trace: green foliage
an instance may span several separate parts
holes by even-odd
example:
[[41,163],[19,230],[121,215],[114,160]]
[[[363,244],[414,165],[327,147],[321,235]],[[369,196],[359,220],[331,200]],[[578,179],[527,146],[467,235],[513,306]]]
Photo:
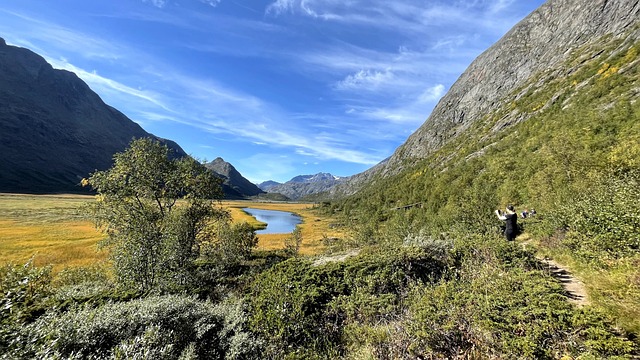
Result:
[[243,304],[236,300],[216,305],[189,297],[174,295],[153,296],[124,303],[109,303],[95,308],[86,306],[73,308],[63,313],[50,312],[21,331],[21,335],[28,340],[28,346],[23,353],[24,357],[32,356],[39,358],[128,359],[132,358],[141,359],[236,359],[246,357],[254,353],[260,344],[254,341],[245,329],[246,317]]
[[201,243],[202,257],[199,266],[199,282],[201,286],[208,283],[213,284],[221,278],[231,274],[238,270],[241,265],[250,258],[252,250],[256,247],[258,240],[254,230],[251,225],[245,222],[239,223],[231,223],[228,221],[224,220],[210,224],[206,231],[206,242]]
[[0,268],[0,292],[2,296],[0,300],[0,353],[7,353],[13,348],[20,346],[20,338],[15,336],[17,332],[23,325],[39,315],[43,310],[45,300],[51,293],[51,267],[40,268],[34,267],[31,260],[23,265],[8,264]]
[[437,280],[446,265],[427,250],[418,248],[401,248],[390,250],[372,250],[341,262],[315,266],[310,261],[294,258],[279,264],[259,276],[254,283],[249,296],[252,310],[251,328],[266,339],[267,356],[278,358],[299,356],[329,358],[344,351],[341,339],[345,326],[352,321],[363,321],[373,323],[391,316],[400,310],[400,304],[410,283]]
[[640,172],[636,170],[618,176],[614,174],[604,175],[592,180],[592,185],[589,193],[583,193],[560,205],[549,221],[554,222],[555,228],[566,230],[566,235],[562,244],[567,247],[577,255],[587,261],[603,264],[609,260],[632,256],[639,253],[640,247],[640,205],[637,200],[640,193]]
[[[640,79],[640,72],[629,63],[637,59],[638,45],[605,39],[597,48],[576,49],[578,62],[565,64],[567,77],[557,76],[559,69],[549,70],[549,74],[541,74],[503,100],[505,105],[491,110],[483,118],[425,159],[408,159],[405,168],[398,175],[377,178],[355,195],[333,204],[323,204],[323,210],[342,214],[350,227],[380,228],[379,223],[403,222],[409,229],[424,228],[435,234],[456,228],[476,233],[493,233],[497,224],[492,211],[509,203],[519,208],[535,208],[543,216],[578,194],[590,194],[592,185],[590,181],[593,173],[602,173],[618,167],[617,173],[638,167],[640,131],[640,102],[634,100],[634,89]],[[498,131],[494,127],[506,117],[525,119]],[[404,210],[391,210],[397,207],[420,202],[421,207]]]
[[[400,306],[388,307],[389,303],[367,300],[359,294],[345,303],[351,305],[345,309],[357,309],[355,313],[368,313],[372,308],[386,315],[376,318],[352,317],[345,321],[343,340],[351,358],[362,358],[355,354],[369,354],[370,358],[489,358],[548,359],[567,357],[588,356],[599,358],[623,357],[638,349],[633,343],[611,330],[612,326],[607,317],[590,310],[579,310],[567,302],[563,289],[555,280],[542,270],[531,254],[522,250],[518,244],[506,242],[502,239],[483,236],[457,238],[447,252],[450,259],[446,274],[430,282],[417,282],[409,284]],[[389,279],[381,275],[380,279]]]
[[498,357],[507,355],[523,359],[549,359],[590,354],[597,357],[630,354],[635,348],[633,343],[618,336],[610,330],[611,324],[605,321],[597,314],[586,311],[577,311],[567,303],[560,286],[537,271],[509,271],[488,267],[478,269],[474,266],[474,274],[462,273],[463,280],[448,281],[417,290],[412,296],[410,308],[412,314],[409,320],[408,334],[415,339],[410,352],[415,356],[433,356],[446,358],[463,357],[483,357],[492,354]]
[[201,236],[210,220],[228,217],[226,212],[214,206],[213,199],[221,197],[220,181],[209,171],[190,157],[172,158],[168,148],[151,139],[139,139],[133,141],[128,149],[114,156],[114,166],[106,171],[98,171],[82,182],[98,192],[95,208],[96,223],[109,235],[104,244],[110,248],[116,276],[121,284],[145,290],[154,288],[185,287],[193,280],[194,262],[199,256]]
[[299,252],[299,249],[303,239],[301,230],[297,225],[296,227],[290,236],[286,238],[284,243],[285,253],[290,256],[297,256]]

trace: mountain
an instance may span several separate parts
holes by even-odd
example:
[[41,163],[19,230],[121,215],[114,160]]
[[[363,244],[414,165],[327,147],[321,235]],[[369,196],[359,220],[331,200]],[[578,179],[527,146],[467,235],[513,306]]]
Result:
[[275,186],[283,184],[275,181],[269,180],[256,185],[262,190],[268,192],[269,189]]
[[283,184],[272,181],[265,182],[260,184],[259,187],[263,190],[270,193],[278,193],[284,195],[292,200],[297,200],[307,196],[322,193],[330,190],[339,184],[344,182],[349,178],[336,176],[329,173],[319,173],[312,175],[300,175],[295,177]]
[[162,141],[175,151],[178,156],[187,155],[176,143],[158,138],[150,134],[117,110],[107,105],[80,79],[72,72],[54,69],[40,56],[27,49],[7,45],[4,39],[0,39],[0,118],[0,192],[48,193],[53,192],[85,192],[79,185],[80,180],[96,170],[103,170],[111,167],[113,154],[124,150],[133,138],[152,137]]
[[[477,58],[471,64],[439,102],[423,125],[386,160],[363,173],[353,176],[348,183],[333,190],[334,195],[353,194],[367,183],[399,173],[433,154],[467,131],[499,110],[509,108],[553,79],[564,78],[586,66],[589,61],[603,56],[601,43],[609,40],[638,38],[638,20],[640,16],[640,2],[599,0],[586,2],[579,0],[549,0],[510,30],[506,35]],[[559,93],[533,112],[512,107],[491,124],[491,133],[504,131],[554,104],[559,98]]]
[[[492,261],[480,254],[483,244],[499,238],[501,222],[493,211],[512,204],[518,212],[535,207],[538,216],[517,221],[524,234],[513,243],[502,240],[491,245],[502,270],[515,264],[504,249],[520,250],[526,242],[530,260],[536,252],[567,264],[586,285],[592,308],[607,314],[633,339],[638,339],[640,295],[618,285],[616,279],[638,279],[640,212],[638,200],[640,192],[640,1],[634,0],[550,0],[518,24],[499,41],[476,59],[441,100],[427,120],[390,158],[333,190],[335,196],[350,195],[322,204],[324,210],[342,217],[349,228],[358,225],[365,229],[362,243],[377,242],[389,247],[393,244],[450,244],[451,248],[462,249],[457,243],[475,238],[472,253],[461,263],[468,263],[468,283],[474,283],[481,273],[489,274],[485,283],[476,283],[475,288],[491,287],[496,279],[509,277],[500,272],[485,272],[485,264]],[[457,303],[458,296],[469,289],[457,281],[445,299],[432,292],[421,311],[430,307],[434,314],[464,314],[461,329],[474,321],[466,299]],[[462,330],[462,336],[472,338],[467,348],[481,347],[471,333],[490,334],[490,330]],[[510,312],[498,307],[480,310],[492,319]],[[522,285],[521,289],[529,300],[538,285]],[[482,352],[478,357],[490,357],[496,347],[493,341]],[[503,299],[510,299],[516,287],[507,287]],[[563,355],[549,353],[538,357],[558,358]],[[555,319],[548,321],[554,328],[560,323]],[[613,355],[603,354],[595,357],[607,358]],[[438,354],[433,357],[456,357]]]
[[290,182],[303,183],[310,183],[329,182],[340,181],[343,177],[336,176],[329,173],[318,173],[314,175],[300,175],[295,177],[290,180]]
[[223,191],[226,199],[244,199],[248,197],[259,195],[265,193],[260,188],[245,178],[229,163],[219,157],[214,160],[206,164],[204,166],[219,176],[223,181]]

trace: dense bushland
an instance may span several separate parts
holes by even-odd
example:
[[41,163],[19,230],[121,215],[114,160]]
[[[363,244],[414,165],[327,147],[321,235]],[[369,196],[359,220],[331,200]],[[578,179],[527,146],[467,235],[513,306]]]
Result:
[[[513,203],[519,210],[535,208],[539,216],[520,222],[543,254],[564,258],[583,277],[595,280],[592,286],[595,307],[616,318],[616,325],[638,334],[640,330],[640,277],[639,208],[640,188],[640,104],[636,87],[640,80],[639,60],[640,44],[604,38],[602,46],[576,49],[574,58],[561,69],[551,69],[516,91],[500,107],[426,159],[408,159],[404,170],[396,176],[378,179],[354,196],[322,206],[323,211],[341,216],[347,227],[364,229],[370,242],[399,241],[409,230],[421,229],[432,238],[454,231],[465,233],[490,235],[498,232],[498,224],[491,210]],[[421,202],[421,206],[399,211],[390,210],[397,207]],[[508,126],[501,123],[506,116],[522,120]],[[359,235],[354,235],[355,243],[364,244]]]

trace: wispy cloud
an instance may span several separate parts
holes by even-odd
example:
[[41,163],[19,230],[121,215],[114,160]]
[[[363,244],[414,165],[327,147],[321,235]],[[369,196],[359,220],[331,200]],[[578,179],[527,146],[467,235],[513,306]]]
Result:
[[162,8],[167,5],[168,0],[143,0],[143,2],[153,4],[151,5],[158,7],[158,8]]
[[340,90],[373,90],[384,84],[394,80],[394,73],[388,70],[383,71],[369,70],[361,70],[356,73],[349,75],[344,79],[338,82],[336,88]]
[[101,76],[95,71],[90,72],[75,66],[69,63],[65,60],[58,60],[49,58],[48,62],[55,68],[61,69],[73,72],[90,85],[95,90],[101,93],[117,93],[124,96],[131,96],[150,103],[166,111],[172,111],[163,102],[159,100],[159,94],[156,94],[150,91],[142,91],[123,84],[111,79]]
[[93,58],[111,60],[118,60],[121,54],[125,52],[123,48],[110,42],[88,34],[71,30],[53,23],[15,12],[0,9],[0,11],[10,16],[15,19],[29,24],[28,30],[21,29],[19,31],[11,25],[11,23],[0,24],[0,29],[5,35],[11,35],[17,44],[21,46],[28,46],[32,49],[44,50],[40,48],[30,39],[34,39],[51,46],[80,54],[86,58]]
[[[163,8],[167,6],[171,1],[172,0],[142,0],[144,3],[148,3],[158,8]],[[215,7],[222,1],[220,0],[197,0],[198,2]],[[173,1],[176,2],[175,0]]]
[[445,90],[445,86],[442,84],[438,84],[426,90],[419,96],[418,101],[420,103],[426,103],[435,101],[439,99],[443,95]]
[[[136,0],[95,7],[87,3],[77,15],[76,8],[45,13],[34,12],[29,6],[13,12],[0,9],[0,31],[9,42],[35,50],[49,60],[55,67],[75,72],[108,102],[136,121],[149,126],[158,136],[171,137],[176,130],[194,144],[192,150],[209,149],[206,141],[239,147],[246,165],[253,164],[254,179],[275,177],[280,168],[290,172],[295,163],[340,162],[353,167],[373,165],[385,158],[414,130],[422,124],[438,100],[474,57],[496,40],[496,36],[517,21],[510,12],[522,5],[514,0],[396,0],[278,0],[251,3],[251,8],[239,0]],[[260,151],[262,155],[250,157],[248,149]],[[258,175],[257,169],[273,165]],[[99,28],[91,25],[100,20]]]

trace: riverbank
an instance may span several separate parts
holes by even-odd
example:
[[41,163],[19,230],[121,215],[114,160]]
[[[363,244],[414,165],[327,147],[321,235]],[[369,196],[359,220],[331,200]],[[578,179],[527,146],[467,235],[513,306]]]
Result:
[[[303,241],[300,248],[300,254],[305,255],[315,255],[323,252],[325,249],[322,239],[327,238],[344,237],[343,233],[334,229],[331,225],[335,220],[325,217],[319,216],[313,209],[314,204],[310,203],[263,202],[251,201],[222,201],[223,207],[229,209],[233,217],[234,221],[245,221],[258,229],[261,223],[241,209],[248,207],[259,209],[283,211],[294,213],[302,218],[302,224],[298,225],[301,230]],[[291,234],[259,234],[258,250],[277,250],[284,248],[284,242]]]
[[[69,266],[87,266],[105,261],[108,256],[107,251],[98,251],[98,242],[105,237],[96,229],[88,212],[87,205],[94,201],[94,197],[85,195],[48,195],[0,194],[0,264],[13,263],[24,263],[33,257],[35,266],[52,265],[54,272]],[[265,226],[243,211],[243,207],[292,212],[302,217],[303,222],[300,226],[303,238],[300,254],[311,255],[320,253],[324,250],[323,237],[339,237],[343,236],[330,227],[331,219],[320,217],[313,211],[313,203],[273,203],[246,201],[222,201],[221,206],[228,209],[236,222],[247,222],[257,229]],[[259,236],[258,250],[276,250],[284,248],[284,241],[290,234],[265,234]]]

